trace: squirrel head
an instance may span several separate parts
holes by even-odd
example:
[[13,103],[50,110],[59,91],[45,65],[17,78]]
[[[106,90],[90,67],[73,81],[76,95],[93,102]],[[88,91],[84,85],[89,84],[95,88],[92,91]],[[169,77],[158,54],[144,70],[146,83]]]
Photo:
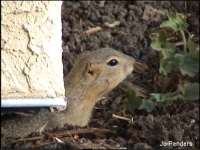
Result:
[[[131,57],[113,49],[109,48],[102,48],[100,49],[95,51],[89,52],[85,52],[80,55],[66,79],[67,80],[66,85],[78,89],[82,88],[82,94],[86,93],[84,94],[90,93],[91,96],[95,99],[100,97],[107,93],[114,88],[122,81],[126,78],[126,76],[132,72],[134,67],[135,60]],[[66,95],[67,97],[67,92]]]

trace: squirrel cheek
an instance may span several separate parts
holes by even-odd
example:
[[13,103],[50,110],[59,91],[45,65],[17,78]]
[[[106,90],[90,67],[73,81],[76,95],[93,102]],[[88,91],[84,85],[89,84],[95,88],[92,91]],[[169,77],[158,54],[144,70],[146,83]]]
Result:
[[133,66],[132,65],[128,66],[125,65],[124,67],[124,71],[122,75],[122,80],[121,81],[125,80],[130,73],[131,75],[131,73],[133,70]]
[[[107,93],[116,87],[119,83],[115,80],[115,82],[111,81],[112,82],[108,81],[107,87],[105,88],[107,92],[105,93]],[[114,79],[114,78],[113,77],[113,79]]]
[[124,65],[124,74],[125,78],[129,73],[130,71],[130,69],[131,68],[126,65]]
[[133,70],[133,65],[128,65],[130,66],[125,66],[126,68],[126,74],[127,72],[126,76],[130,74]]

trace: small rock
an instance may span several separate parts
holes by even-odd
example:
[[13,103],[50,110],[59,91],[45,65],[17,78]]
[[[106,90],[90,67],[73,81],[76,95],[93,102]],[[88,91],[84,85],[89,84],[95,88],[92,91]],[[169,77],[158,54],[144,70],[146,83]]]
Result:
[[150,59],[154,59],[156,56],[156,51],[150,47],[149,49],[148,58]]
[[142,61],[147,62],[148,62],[148,57],[145,55],[144,54],[141,58]]
[[97,137],[101,139],[105,139],[106,137],[106,135],[101,133],[94,133],[96,136]]
[[120,146],[125,147],[127,146],[127,141],[121,137],[117,137],[116,140],[116,141],[120,143]]
[[153,149],[151,146],[146,143],[138,143],[134,145],[134,149]]

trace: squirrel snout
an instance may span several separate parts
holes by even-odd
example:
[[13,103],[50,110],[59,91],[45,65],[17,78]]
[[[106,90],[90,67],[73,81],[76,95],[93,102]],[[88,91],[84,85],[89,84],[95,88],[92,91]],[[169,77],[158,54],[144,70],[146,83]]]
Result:
[[135,59],[131,57],[132,65],[134,65],[136,61],[135,60]]
[[129,56],[129,58],[128,62],[131,66],[135,66],[134,65],[136,62],[134,58]]

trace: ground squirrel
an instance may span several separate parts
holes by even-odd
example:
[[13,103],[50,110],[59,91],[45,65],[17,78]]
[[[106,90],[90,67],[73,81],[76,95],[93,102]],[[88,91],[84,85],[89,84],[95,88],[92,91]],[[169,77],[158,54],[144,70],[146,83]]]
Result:
[[7,137],[25,137],[30,133],[34,131],[39,131],[46,123],[45,129],[52,129],[56,127],[63,127],[67,122],[67,124],[83,126],[87,125],[90,119],[93,108],[96,103],[102,96],[110,91],[118,85],[122,81],[126,78],[126,76],[132,72],[134,67],[135,61],[133,58],[120,52],[110,48],[104,48],[91,52],[86,52],[82,53],[75,63],[72,69],[65,79],[64,78],[65,84],[66,96],[68,100],[68,105],[65,111],[51,113],[48,109],[42,109],[32,117],[21,116],[11,119],[2,120],[1,129],[2,133]]

